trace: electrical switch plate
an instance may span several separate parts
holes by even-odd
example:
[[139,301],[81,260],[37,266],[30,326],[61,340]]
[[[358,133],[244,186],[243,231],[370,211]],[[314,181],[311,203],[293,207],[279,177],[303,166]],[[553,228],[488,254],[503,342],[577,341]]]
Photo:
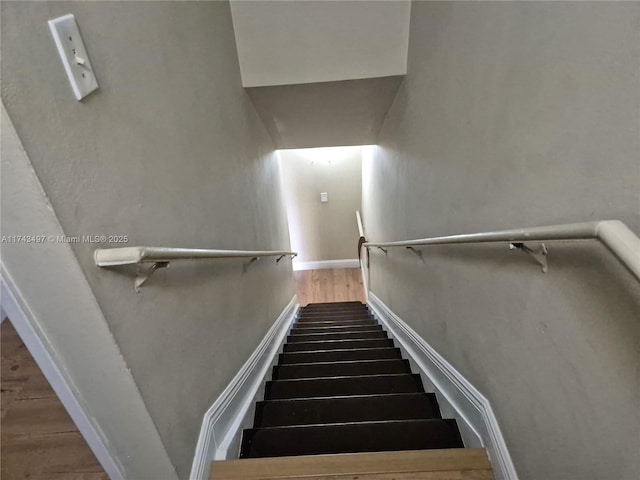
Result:
[[327,192],[323,192],[321,193],[320,194],[320,198],[321,202],[328,202],[328,194]]
[[66,72],[77,100],[81,100],[99,87],[93,71],[76,22],[73,14],[69,14],[64,16],[48,21],[49,26]]

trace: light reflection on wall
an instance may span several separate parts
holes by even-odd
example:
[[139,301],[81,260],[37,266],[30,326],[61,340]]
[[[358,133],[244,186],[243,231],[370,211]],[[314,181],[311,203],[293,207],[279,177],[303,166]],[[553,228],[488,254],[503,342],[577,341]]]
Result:
[[[359,169],[357,177],[353,177],[353,168],[354,154],[361,160],[363,152],[367,147],[352,146],[348,147],[329,147],[302,149],[278,150],[278,156],[283,193],[287,214],[291,246],[292,250],[298,252],[299,256],[294,261],[294,269],[300,269],[303,262],[316,261],[336,260],[353,257],[349,226],[357,230],[355,219],[355,209],[359,209],[362,200],[359,191],[355,199],[345,200],[344,190],[346,177],[353,178],[354,188],[349,187],[352,193],[360,190],[362,180]],[[329,203],[320,208],[319,191],[329,191]],[[341,209],[340,220],[327,225],[327,213],[333,220],[336,209]],[[298,164],[294,169],[291,162],[301,162],[314,170],[305,167],[302,175]],[[344,203],[339,205],[335,202],[347,202],[349,212],[345,222]],[[337,192],[341,190],[341,196],[334,194],[331,186],[324,187],[325,183],[333,185]],[[308,182],[307,184],[294,184],[297,179]],[[309,176],[318,175],[310,181]],[[336,178],[344,173],[345,178]],[[346,235],[346,240],[337,238]]]

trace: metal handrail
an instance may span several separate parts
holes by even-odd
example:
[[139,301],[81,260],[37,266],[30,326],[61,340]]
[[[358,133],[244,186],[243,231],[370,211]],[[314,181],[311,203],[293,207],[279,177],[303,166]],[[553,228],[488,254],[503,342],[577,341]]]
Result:
[[356,211],[356,217],[358,228],[359,233],[359,237],[363,238],[365,237],[363,225],[360,212],[358,211]]
[[[171,261],[182,260],[216,259],[223,258],[251,258],[244,266],[245,271],[250,264],[262,257],[278,257],[275,263],[279,263],[281,259],[287,256],[295,257],[298,253],[287,251],[255,251],[179,248],[137,246],[133,247],[124,247],[105,249],[95,249],[94,254],[94,261],[98,267],[108,267],[130,265],[136,265],[136,279],[134,285],[136,292],[140,292],[140,286],[159,268],[167,268]],[[142,269],[142,264],[151,264],[148,268]]]
[[361,260],[361,256],[362,246],[365,244],[366,240],[364,232],[364,229],[360,213],[359,211],[356,211],[356,217],[358,228],[359,233],[358,248],[357,246],[358,252],[358,259]]
[[273,256],[281,257],[286,256],[297,257],[297,252],[281,251],[255,251],[200,249],[137,246],[135,247],[125,247],[106,249],[96,249],[94,253],[94,258],[96,265],[101,267],[110,266],[127,265],[144,263],[167,262],[177,260],[210,259],[221,258],[251,258]]
[[383,242],[366,242],[362,245],[368,248],[377,247],[383,249],[393,247],[405,247],[410,248],[434,245],[507,242],[522,249],[522,242],[531,241],[545,241],[588,240],[593,239],[598,240],[610,250],[614,256],[640,281],[640,238],[621,221],[613,220],[599,221],[508,230],[425,238],[405,241]]

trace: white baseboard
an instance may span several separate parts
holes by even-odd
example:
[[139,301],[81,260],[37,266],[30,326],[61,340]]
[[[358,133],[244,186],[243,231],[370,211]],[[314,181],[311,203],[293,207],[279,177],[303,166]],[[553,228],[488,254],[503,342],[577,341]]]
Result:
[[519,480],[497,421],[489,401],[423,339],[401,319],[396,315],[373,293],[369,292],[369,305],[372,311],[385,327],[387,331],[399,344],[403,350],[453,408],[462,420],[473,430],[487,450],[491,460],[496,480]]
[[366,264],[366,260],[362,257],[359,262],[359,266],[361,271],[361,275],[362,281],[365,297],[365,301],[368,302],[369,300],[369,270]]
[[314,261],[308,262],[299,262],[293,261],[293,271],[306,270],[328,269],[351,268],[360,268],[360,263],[358,259],[342,259],[340,260]]
[[270,372],[270,368],[275,362],[293,322],[298,305],[296,296],[294,296],[267,333],[251,356],[223,392],[205,414],[195,452],[190,476],[190,480],[208,480],[211,461],[234,458],[237,453],[233,447],[237,445],[244,426],[251,415],[256,399]]

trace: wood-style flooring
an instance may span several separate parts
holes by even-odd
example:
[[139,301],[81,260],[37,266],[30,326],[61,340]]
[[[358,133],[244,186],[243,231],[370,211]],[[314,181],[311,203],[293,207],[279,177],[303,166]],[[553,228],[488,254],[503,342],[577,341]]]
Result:
[[109,479],[35,362],[8,319],[0,325],[1,376],[0,419],[1,424],[0,443],[0,477],[4,480],[107,480]]
[[458,449],[404,451],[330,455],[260,458],[213,462],[210,479],[215,480],[361,480],[493,480],[494,476],[485,449]]
[[351,269],[332,269],[310,270],[295,271],[294,274],[298,302],[302,307],[310,303],[316,303],[350,301],[360,301],[364,303],[366,300],[361,275],[361,271],[357,268]]

